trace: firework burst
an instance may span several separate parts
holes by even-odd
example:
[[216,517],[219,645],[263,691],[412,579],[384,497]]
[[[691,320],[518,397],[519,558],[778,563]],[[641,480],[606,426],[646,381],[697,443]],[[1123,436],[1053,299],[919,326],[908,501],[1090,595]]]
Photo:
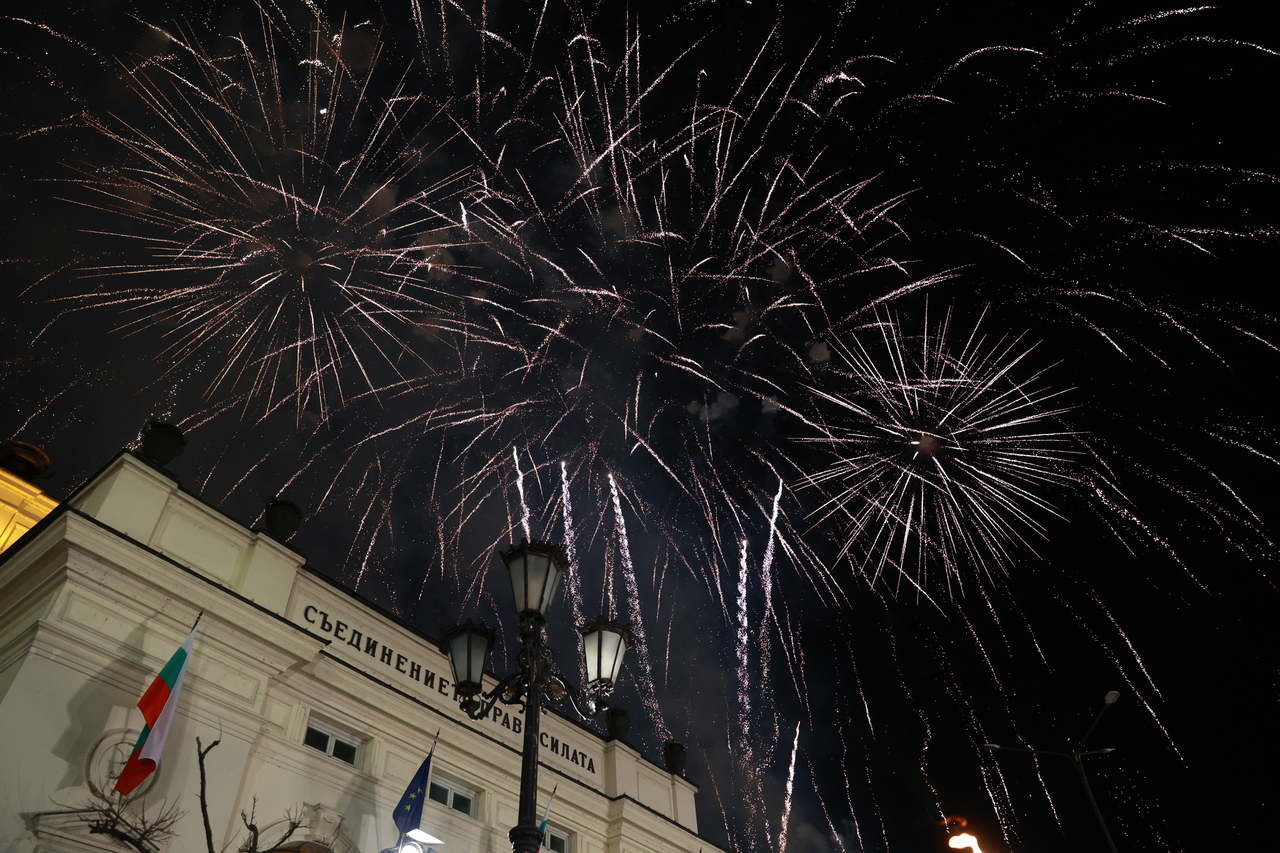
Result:
[[125,114],[87,115],[88,124],[116,151],[104,167],[86,168],[79,182],[96,196],[94,205],[117,220],[113,235],[139,247],[118,263],[84,270],[100,282],[128,281],[124,289],[99,288],[83,306],[119,305],[135,316],[123,328],[159,327],[167,341],[166,355],[178,364],[195,359],[220,365],[209,380],[208,393],[243,391],[268,411],[284,401],[328,415],[330,407],[399,379],[405,364],[418,373],[429,359],[407,344],[415,330],[445,335],[451,306],[442,284],[451,277],[448,231],[469,175],[439,164],[427,100],[388,75],[379,38],[367,27],[333,26],[317,14],[296,29],[261,8],[261,32],[219,41],[215,52],[189,27],[150,30],[153,55],[129,59],[122,74],[137,109]]
[[1045,369],[1032,368],[1034,349],[1020,336],[990,336],[979,322],[958,336],[953,329],[951,311],[932,326],[927,317],[919,334],[905,331],[900,316],[887,315],[860,334],[832,346],[839,362],[830,368],[837,379],[811,391],[834,407],[821,437],[804,440],[819,444],[837,458],[833,464],[808,478],[809,485],[822,487],[827,496],[818,513],[822,518],[838,517],[845,531],[841,554],[866,571],[872,583],[884,581],[897,593],[903,584],[922,593],[930,581],[954,592],[974,570],[986,574],[1007,569],[1044,531],[1043,518],[1058,515],[1050,495],[1079,488],[1082,447],[1061,420],[1069,412],[1067,391],[1049,386]]

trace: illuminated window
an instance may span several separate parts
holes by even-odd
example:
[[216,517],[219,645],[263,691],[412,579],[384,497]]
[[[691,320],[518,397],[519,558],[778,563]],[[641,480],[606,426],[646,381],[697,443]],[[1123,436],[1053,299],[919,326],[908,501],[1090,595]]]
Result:
[[352,766],[359,766],[363,743],[361,738],[346,732],[313,717],[309,720],[303,740],[304,745],[322,752]]
[[433,779],[430,784],[428,794],[429,798],[447,807],[472,817],[476,816],[477,793],[450,781]]

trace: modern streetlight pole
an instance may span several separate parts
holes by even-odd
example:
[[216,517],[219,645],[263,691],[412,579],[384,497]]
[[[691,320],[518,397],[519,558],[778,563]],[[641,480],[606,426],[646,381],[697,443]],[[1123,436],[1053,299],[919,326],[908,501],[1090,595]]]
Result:
[[581,690],[574,690],[555,673],[552,654],[545,644],[546,614],[553,603],[564,573],[570,568],[562,547],[552,543],[523,541],[500,555],[510,574],[519,623],[521,645],[517,671],[500,680],[491,691],[483,691],[485,663],[494,639],[494,631],[470,620],[445,632],[442,645],[451,662],[459,705],[473,720],[486,717],[497,702],[524,707],[524,732],[517,825],[508,832],[514,853],[537,853],[543,839],[537,816],[538,755],[541,705],[568,699],[583,716],[592,716],[607,707],[607,700],[618,680],[625,651],[634,644],[630,629],[610,621],[598,620],[580,628],[588,681]]
[[1038,755],[1051,755],[1065,758],[1071,761],[1084,789],[1086,796],[1111,852],[1118,853],[1117,849],[1091,788],[1085,771],[1082,759],[1087,756],[1113,753],[1115,749],[1110,747],[1092,750],[1086,748],[1087,742],[1108,708],[1118,700],[1120,692],[1112,689],[1105,696],[1103,705],[1086,732],[1080,739],[1070,753],[1024,747],[1007,747],[992,743],[984,743],[984,748],[992,753],[1001,752],[1020,752]]

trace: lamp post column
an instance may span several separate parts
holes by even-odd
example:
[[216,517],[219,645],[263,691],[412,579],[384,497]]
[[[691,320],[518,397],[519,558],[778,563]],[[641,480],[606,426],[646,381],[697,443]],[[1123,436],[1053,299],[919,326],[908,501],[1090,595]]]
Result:
[[[538,853],[543,840],[537,813],[541,707],[545,698],[557,703],[566,697],[579,709],[572,690],[555,674],[552,655],[545,645],[546,614],[552,604],[561,579],[568,567],[564,549],[552,543],[523,541],[500,555],[510,574],[519,622],[520,639],[519,668],[486,693],[483,689],[484,664],[492,644],[493,631],[470,620],[445,632],[443,645],[450,660],[460,708],[472,719],[484,719],[498,702],[524,705],[524,730],[517,825],[508,832],[514,853]],[[604,704],[617,682],[624,653],[633,643],[629,629],[609,621],[598,620],[580,629],[588,679],[584,687],[586,716],[593,716]]]
[[1119,853],[1116,846],[1088,781],[1082,761],[1082,755],[1087,754],[1077,751],[1072,754],[1071,758],[1083,787],[1090,805],[1104,836],[1111,853]]
[[527,683],[525,702],[524,735],[517,825],[508,832],[514,853],[537,853],[543,839],[538,823],[537,808],[538,756],[543,681],[540,670],[543,626],[535,620],[522,618],[523,661]]

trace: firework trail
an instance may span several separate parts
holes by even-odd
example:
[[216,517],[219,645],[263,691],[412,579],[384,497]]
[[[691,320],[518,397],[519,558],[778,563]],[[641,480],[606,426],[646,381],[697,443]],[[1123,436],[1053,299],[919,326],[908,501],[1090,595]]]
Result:
[[750,661],[750,652],[754,645],[750,638],[747,591],[749,572],[749,559],[746,539],[739,543],[739,567],[736,604],[737,702],[736,712],[738,749],[737,763],[748,782],[748,788],[754,788],[753,806],[763,805],[763,776],[761,772],[762,764],[753,754],[753,737],[752,726],[754,713],[752,698],[755,693],[752,683]]
[[515,484],[519,499],[520,513],[520,525],[526,539],[531,538],[530,525],[530,512],[525,493],[524,484],[524,475],[521,467],[517,448],[512,447],[513,463],[516,473],[516,479]]
[[[773,495],[768,528],[768,535],[761,563],[761,590],[763,601],[763,613],[761,619],[761,629],[758,634],[759,664],[761,675],[759,687],[760,705],[769,710],[771,719],[770,734],[766,741],[776,740],[780,733],[779,721],[773,702],[773,690],[771,676],[773,669],[773,632],[778,628],[773,599],[774,560],[777,546],[781,503],[785,489],[784,481],[779,476],[777,489]],[[771,750],[766,753],[771,761],[773,755]]]
[[641,610],[642,604],[634,565],[631,558],[630,545],[620,497],[615,481],[610,477],[613,514],[619,557],[626,587],[630,619],[629,626],[637,642],[637,658],[640,670],[638,679],[643,700],[660,735],[665,739],[670,739],[670,729],[666,726],[658,700]]
[[777,848],[779,853],[783,853],[787,848],[787,832],[790,821],[796,764],[800,731],[800,724],[797,722],[787,777]]
[[[560,476],[560,487],[563,515],[563,545],[570,566],[578,566],[577,546],[573,518],[573,511],[566,465],[563,461],[559,464]],[[570,601],[573,625],[578,626],[585,624],[582,603],[582,580],[578,571],[569,573],[567,587]],[[579,659],[579,679],[585,684],[586,678],[585,660]]]
[[[1165,387],[1193,357],[1222,364],[1224,330],[1270,348],[1270,321],[1224,312],[1218,321],[1110,270],[1176,248],[1202,255],[1236,239],[1271,239],[1266,222],[1195,228],[1160,209],[1132,209],[1123,191],[1146,179],[1126,162],[1060,178],[1044,170],[1045,148],[996,144],[1108,100],[1143,106],[1160,101],[1110,72],[1163,46],[1124,40],[1160,19],[1086,31],[1075,17],[1028,47],[1000,44],[927,56],[836,36],[783,60],[786,20],[765,27],[748,56],[668,30],[645,31],[632,11],[534,6],[493,21],[486,6],[412,4],[411,27],[334,24],[315,11],[257,11],[268,24],[226,40],[193,24],[152,29],[164,49],[121,63],[129,109],[85,112],[85,123],[108,148],[89,149],[73,194],[114,242],[110,254],[85,264],[46,334],[120,308],[131,347],[153,339],[205,389],[202,402],[164,398],[197,431],[238,437],[204,473],[205,488],[246,504],[260,481],[309,490],[320,513],[354,519],[341,578],[383,602],[418,601],[411,615],[430,633],[445,617],[437,601],[492,608],[474,545],[561,527],[575,567],[569,586],[575,621],[585,600],[623,596],[638,640],[636,690],[660,737],[705,725],[691,709],[680,719],[659,701],[652,661],[701,654],[699,672],[721,671],[756,767],[711,781],[742,850],[768,848],[765,798],[785,773],[789,826],[799,732],[788,768],[773,760],[780,717],[820,722],[814,693],[832,659],[822,619],[855,611],[868,633],[838,652],[853,663],[835,707],[863,706],[841,723],[839,759],[814,757],[813,784],[841,784],[862,847],[857,810],[873,809],[885,847],[896,831],[876,789],[900,767],[877,751],[880,738],[918,739],[925,786],[945,737],[923,723],[948,719],[956,695],[971,690],[996,700],[966,700],[959,741],[1026,713],[1002,687],[1028,667],[1051,671],[1073,655],[1025,630],[1033,577],[1085,606],[1072,635],[1098,636],[1112,670],[1132,669],[1153,716],[1161,698],[1138,653],[1143,641],[1110,616],[1106,578],[1074,583],[1036,570],[1038,552],[1050,563],[1063,516],[1079,505],[1135,555],[1157,540],[1174,556],[1183,517],[1255,554],[1270,552],[1264,522],[1230,478],[1198,460],[1201,434],[1182,417],[1127,419],[1126,383]],[[1222,446],[1274,460],[1271,436],[1227,417],[1207,428]],[[1165,164],[1157,170],[1185,181],[1266,183],[1266,177]],[[241,465],[240,448],[259,436],[300,460],[287,472],[264,455]],[[759,586],[749,584],[748,542],[764,543]],[[390,566],[411,553],[426,573],[401,580]],[[898,730],[904,704],[928,732]],[[663,683],[706,690],[665,665]],[[431,537],[399,519],[435,515]],[[957,306],[934,323],[924,298]],[[1111,359],[1092,372],[1078,353]],[[623,509],[644,523],[631,540]],[[560,464],[558,489],[539,464]],[[897,673],[877,683],[882,656]]]

